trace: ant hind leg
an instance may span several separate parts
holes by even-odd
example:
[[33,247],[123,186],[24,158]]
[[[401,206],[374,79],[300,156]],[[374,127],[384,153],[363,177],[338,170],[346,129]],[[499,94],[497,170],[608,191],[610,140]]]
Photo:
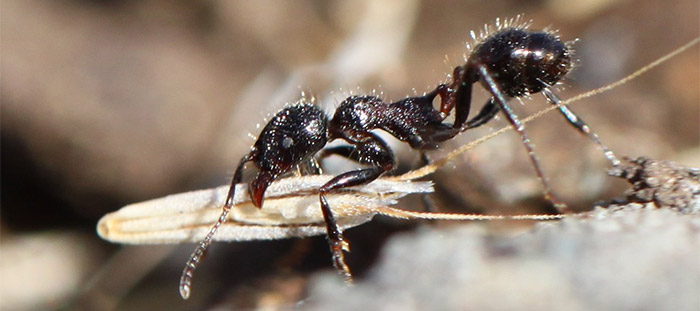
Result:
[[542,92],[550,103],[557,106],[559,110],[569,123],[582,133],[587,136],[597,144],[602,150],[605,156],[611,163],[615,167],[619,166],[621,163],[611,150],[603,144],[597,134],[593,132],[583,119],[579,117],[566,105],[562,103],[561,99],[548,88],[544,88]]
[[543,185],[545,198],[552,202],[555,208],[564,214],[570,211],[566,204],[556,198],[542,170],[538,159],[534,151],[534,148],[530,140],[525,131],[525,127],[512,109],[507,103],[506,97],[497,83],[489,71],[487,66],[483,65],[477,65],[477,69],[480,77],[484,83],[485,86],[491,94],[499,109],[503,111],[505,116],[516,132],[520,134],[522,142],[526,149],[538,177]]

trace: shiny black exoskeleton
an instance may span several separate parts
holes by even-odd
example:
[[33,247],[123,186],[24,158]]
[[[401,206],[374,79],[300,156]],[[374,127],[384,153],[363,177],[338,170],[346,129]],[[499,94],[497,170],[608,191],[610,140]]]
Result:
[[[264,192],[270,184],[282,174],[303,163],[311,160],[314,155],[326,145],[327,139],[327,115],[317,107],[311,104],[302,103],[287,107],[276,114],[266,125],[248,154],[242,159],[236,172],[242,171],[243,165],[251,160],[260,171],[250,184],[249,191],[253,204],[258,207],[262,206]],[[233,199],[233,192],[227,198]],[[241,181],[234,180],[234,185]]]
[[[311,172],[319,171],[316,154],[321,159],[331,155],[342,156],[370,167],[348,172],[338,175],[319,188],[319,201],[326,225],[335,267],[350,280],[351,274],[344,260],[343,250],[348,249],[325,197],[329,191],[369,183],[394,168],[396,162],[393,153],[386,143],[371,131],[378,129],[385,130],[400,140],[409,143],[413,148],[424,150],[437,148],[439,142],[452,138],[460,132],[460,128],[442,122],[454,107],[455,91],[446,85],[440,85],[434,91],[422,96],[406,98],[393,103],[386,103],[376,96],[351,96],[340,104],[331,120],[315,105],[302,101],[281,110],[267,123],[250,151],[241,158],[233,177],[221,216],[205,238],[197,247],[187,263],[180,282],[181,296],[188,298],[192,275],[196,266],[204,255],[217,229],[223,224],[234,201],[236,185],[241,182],[246,163],[252,162],[259,172],[249,185],[249,191],[252,203],[258,207],[262,206],[265,191],[273,181],[293,168],[299,167]],[[327,142],[338,139],[343,140],[349,144],[323,149]],[[433,109],[433,101],[439,95],[441,99],[441,111]]]
[[[410,97],[389,104],[375,96],[351,96],[341,103],[330,120],[317,106],[303,101],[280,110],[268,123],[247,155],[243,156],[235,172],[221,217],[190,258],[182,275],[180,289],[184,298],[188,296],[193,271],[205,252],[216,230],[226,219],[228,212],[233,205],[236,184],[241,182],[243,170],[247,162],[252,162],[259,171],[249,186],[250,196],[254,205],[262,207],[265,190],[276,179],[297,166],[313,171],[318,167],[316,161],[331,155],[338,155],[366,165],[367,167],[343,173],[333,178],[319,188],[319,199],[326,226],[335,267],[350,280],[351,274],[344,260],[344,251],[347,246],[325,197],[330,191],[368,183],[393,169],[396,163],[393,153],[386,143],[371,131],[381,129],[418,150],[436,149],[439,143],[450,139],[462,131],[482,125],[492,119],[500,109],[504,111],[506,118],[520,134],[538,175],[545,187],[545,196],[558,205],[545,180],[523,126],[508,105],[508,99],[542,91],[550,102],[556,105],[572,125],[595,140],[606,151],[606,155],[615,165],[617,160],[590,129],[548,89],[570,71],[572,65],[569,47],[549,32],[532,32],[520,27],[502,29],[484,39],[470,55],[466,63],[454,69],[452,83],[438,85],[435,90],[422,96]],[[473,119],[468,119],[471,102],[472,86],[479,81],[493,96]],[[324,149],[327,143],[339,138],[348,144]],[[452,124],[443,122],[455,109],[455,120]],[[436,97],[440,97],[439,110],[433,107]]]
[[[480,126],[492,119],[499,111],[503,111],[507,120],[519,134],[539,178],[544,187],[545,196],[561,211],[567,211],[566,205],[560,202],[553,194],[550,187],[543,174],[531,143],[525,131],[524,126],[508,104],[510,98],[542,92],[550,103],[556,105],[570,124],[597,143],[613,166],[621,164],[611,150],[606,147],[584,121],[580,118],[552,92],[550,86],[555,85],[572,69],[571,48],[550,32],[537,32],[529,31],[523,27],[504,28],[489,36],[479,43],[470,54],[466,64],[455,69],[455,75],[460,74],[456,80],[462,82],[457,91],[455,125],[460,127],[462,131]],[[466,122],[471,99],[471,85],[478,81],[493,95],[476,116]]]
[[568,73],[572,67],[571,55],[566,44],[550,33],[542,32],[533,32],[516,28],[496,33],[476,47],[469,57],[468,66],[475,67],[485,65],[506,96],[513,97],[536,93],[547,87],[556,83]]

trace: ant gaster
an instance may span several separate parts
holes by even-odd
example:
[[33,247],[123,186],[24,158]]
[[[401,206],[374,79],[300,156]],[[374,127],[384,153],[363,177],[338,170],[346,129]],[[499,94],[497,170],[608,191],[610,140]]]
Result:
[[[457,109],[456,124],[461,120],[459,111],[469,111],[471,87],[473,83],[479,82],[493,95],[476,116],[467,122],[461,129],[466,130],[480,126],[494,118],[501,109],[508,121],[519,134],[539,179],[543,185],[545,197],[553,203],[555,207],[564,212],[568,210],[565,204],[555,198],[542,171],[532,145],[518,117],[508,104],[509,99],[542,92],[548,102],[555,105],[571,125],[594,141],[602,150],[613,166],[618,166],[620,162],[609,148],[605,146],[585,122],[579,117],[552,92],[551,87],[560,81],[573,67],[570,44],[563,42],[551,31],[533,32],[526,29],[528,24],[513,27],[509,25],[519,22],[517,17],[515,20],[508,20],[502,25],[496,22],[499,31],[484,38],[472,51],[461,71],[462,75],[460,79],[465,90],[461,93],[464,97],[460,98],[457,103],[465,107]],[[471,37],[476,37],[473,32]]]
[[[330,191],[369,183],[393,169],[397,163],[393,153],[386,143],[372,131],[378,129],[385,131],[414,148],[423,151],[437,148],[439,143],[450,139],[461,132],[488,122],[501,110],[521,137],[538,176],[544,185],[546,197],[562,210],[564,206],[552,195],[522,124],[508,105],[508,99],[542,91],[549,102],[556,105],[571,124],[599,144],[613,165],[620,163],[611,152],[586,125],[549,89],[568,73],[572,67],[570,47],[551,32],[534,32],[526,30],[528,24],[512,26],[514,19],[500,25],[497,20],[498,31],[482,40],[469,55],[466,64],[454,68],[451,83],[439,85],[436,89],[422,96],[410,97],[389,104],[374,96],[351,96],[341,103],[330,120],[319,108],[304,99],[279,111],[267,124],[250,150],[240,161],[234,174],[222,213],[203,241],[201,241],[187,262],[180,281],[180,292],[184,299],[189,297],[193,272],[209,246],[216,231],[225,221],[234,202],[235,186],[241,182],[243,170],[247,162],[252,162],[260,170],[249,186],[250,198],[255,206],[262,207],[265,190],[274,180],[296,167],[320,173],[317,161],[331,155],[339,155],[369,167],[338,174],[319,188],[319,199],[335,268],[351,282],[351,273],[344,259],[344,251],[349,251],[349,245],[345,242],[340,228],[325,197]],[[471,98],[472,84],[479,82],[493,95],[476,116],[468,120]],[[323,149],[328,142],[343,139],[348,144]],[[442,122],[455,110],[455,118],[452,124]],[[440,96],[440,110],[435,110],[433,101]]]

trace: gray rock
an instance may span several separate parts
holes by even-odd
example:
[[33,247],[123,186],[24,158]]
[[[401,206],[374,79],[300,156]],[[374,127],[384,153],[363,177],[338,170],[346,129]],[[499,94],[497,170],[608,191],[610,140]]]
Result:
[[698,170],[670,162],[639,158],[627,162],[610,173],[628,180],[632,186],[623,200],[600,207],[590,212],[570,216],[560,221],[539,223],[529,231],[514,236],[492,233],[484,224],[474,223],[446,228],[424,227],[416,232],[397,236],[386,245],[380,261],[368,275],[351,287],[347,287],[338,276],[328,273],[319,275],[311,282],[309,299],[304,302],[302,309],[331,310],[700,310],[700,223],[698,198],[700,186]]

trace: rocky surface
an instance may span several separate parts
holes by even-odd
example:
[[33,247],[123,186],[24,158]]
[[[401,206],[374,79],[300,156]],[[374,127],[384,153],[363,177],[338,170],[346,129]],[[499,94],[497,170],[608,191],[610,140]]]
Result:
[[555,222],[540,223],[527,232],[512,236],[494,234],[481,223],[440,229],[425,227],[416,232],[397,236],[384,248],[380,261],[366,278],[349,288],[334,274],[322,274],[312,282],[310,298],[303,309],[324,310],[356,310],[360,309],[383,310],[698,310],[700,303],[700,222],[698,206],[698,170],[670,162],[641,158],[628,161],[610,174],[627,179],[632,186],[623,200]]

